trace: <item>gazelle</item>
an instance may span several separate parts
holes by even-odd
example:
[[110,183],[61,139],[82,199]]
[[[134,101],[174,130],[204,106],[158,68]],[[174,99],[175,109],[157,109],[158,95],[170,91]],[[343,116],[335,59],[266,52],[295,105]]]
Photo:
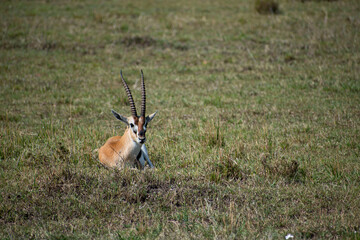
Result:
[[146,139],[145,136],[147,125],[155,116],[157,112],[145,117],[146,103],[146,94],[143,73],[141,69],[141,92],[142,96],[141,107],[141,113],[139,117],[137,114],[135,104],[130,90],[122,75],[122,70],[120,73],[123,85],[127,94],[131,109],[132,117],[125,117],[112,110],[113,115],[119,120],[128,125],[123,135],[124,136],[116,136],[109,138],[103,146],[99,150],[99,159],[102,164],[111,167],[121,168],[126,165],[143,168],[145,167],[145,161],[149,164],[150,168],[154,167],[149,158],[147,150],[144,143]]

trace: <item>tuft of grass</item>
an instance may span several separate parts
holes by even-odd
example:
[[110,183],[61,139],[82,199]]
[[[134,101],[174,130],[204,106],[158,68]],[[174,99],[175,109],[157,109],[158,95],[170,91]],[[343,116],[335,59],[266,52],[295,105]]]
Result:
[[262,160],[262,164],[264,168],[264,174],[273,179],[283,178],[288,181],[300,182],[304,182],[306,178],[306,174],[305,170],[299,167],[299,162],[295,160],[289,161],[287,161],[283,159],[271,159],[271,157],[262,154],[261,158]]
[[230,156],[224,156],[220,155],[219,160],[214,162],[211,167],[212,168],[209,175],[209,179],[214,182],[219,183],[225,181],[238,181],[245,180],[248,175],[249,174],[247,170],[243,169],[243,167],[239,161]]
[[258,13],[263,14],[276,14],[280,13],[279,4],[279,3],[273,0],[256,0],[255,3],[255,9]]

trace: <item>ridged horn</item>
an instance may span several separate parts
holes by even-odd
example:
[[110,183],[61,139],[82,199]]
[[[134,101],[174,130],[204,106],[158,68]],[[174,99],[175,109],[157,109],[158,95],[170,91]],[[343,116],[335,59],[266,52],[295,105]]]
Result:
[[143,71],[141,69],[141,92],[142,96],[141,107],[141,116],[144,116],[145,118],[146,106],[146,93],[144,79]]
[[137,113],[134,101],[130,90],[127,84],[124,79],[122,74],[122,70],[121,69],[120,73],[123,85],[128,96],[129,104],[130,102],[131,112],[133,117],[137,117]]

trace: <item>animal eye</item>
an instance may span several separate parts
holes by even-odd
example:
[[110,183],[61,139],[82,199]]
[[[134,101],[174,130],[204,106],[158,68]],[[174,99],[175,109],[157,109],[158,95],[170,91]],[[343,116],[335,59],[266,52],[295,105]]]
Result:
[[134,126],[134,124],[130,123],[130,127],[133,128]]

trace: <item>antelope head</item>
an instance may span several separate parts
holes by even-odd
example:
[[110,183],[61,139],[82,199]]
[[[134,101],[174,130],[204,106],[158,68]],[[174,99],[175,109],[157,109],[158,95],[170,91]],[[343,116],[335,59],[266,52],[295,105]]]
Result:
[[132,117],[125,117],[113,110],[111,110],[114,116],[119,120],[125,123],[130,129],[130,134],[132,139],[139,144],[144,144],[146,140],[145,133],[146,133],[147,125],[155,116],[157,112],[155,112],[147,116],[145,115],[146,107],[146,93],[143,73],[141,69],[141,93],[142,97],[141,104],[141,112],[140,116],[138,116],[133,98],[130,90],[122,75],[122,70],[120,73],[123,85],[127,94],[131,109]]

